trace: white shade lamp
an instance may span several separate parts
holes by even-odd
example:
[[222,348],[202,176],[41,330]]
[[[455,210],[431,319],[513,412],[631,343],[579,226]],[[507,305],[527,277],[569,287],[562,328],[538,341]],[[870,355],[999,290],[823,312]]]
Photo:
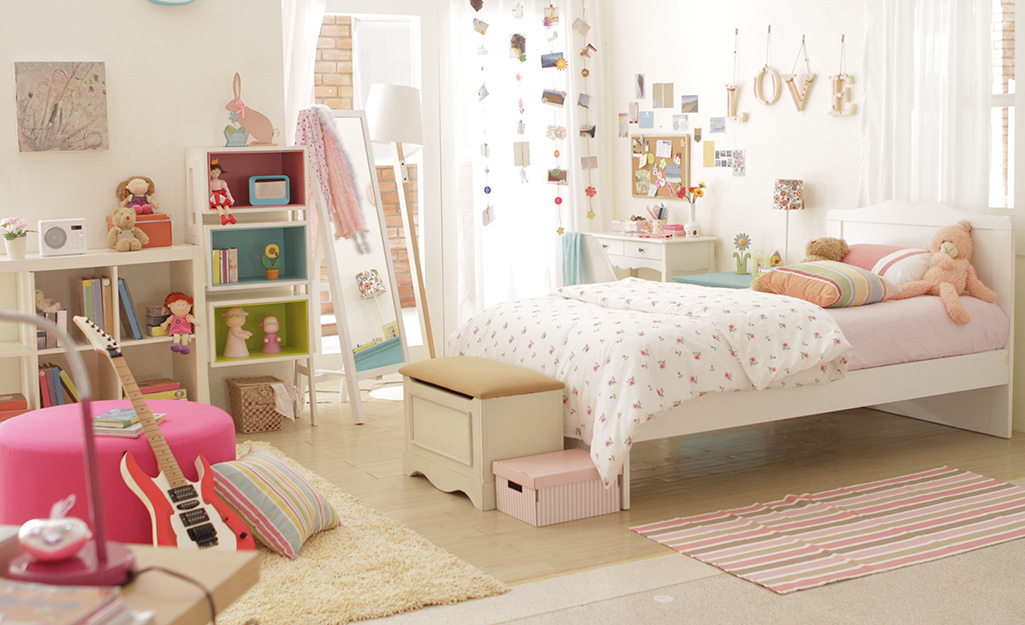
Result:
[[422,120],[419,90],[412,87],[375,83],[371,85],[365,109],[370,137],[373,142],[394,144],[395,148],[395,162],[396,178],[401,186],[399,197],[401,208],[406,217],[406,234],[408,250],[412,260],[417,282],[417,297],[423,319],[424,337],[430,359],[436,357],[420,258],[417,232],[414,218],[410,209],[408,169],[405,160],[404,145],[423,146]]
[[785,242],[783,254],[783,262],[786,263],[789,250],[789,215],[790,211],[805,209],[803,180],[793,179],[776,179],[773,197],[773,209],[786,211],[786,227]]

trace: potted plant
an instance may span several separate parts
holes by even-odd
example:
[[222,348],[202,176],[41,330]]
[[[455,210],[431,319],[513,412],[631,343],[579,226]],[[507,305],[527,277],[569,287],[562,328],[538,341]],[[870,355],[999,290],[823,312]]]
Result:
[[0,220],[0,228],[3,232],[8,259],[12,260],[25,259],[26,236],[30,232],[35,232],[27,228],[28,224],[21,216],[14,216]]
[[262,263],[266,272],[266,276],[268,280],[278,280],[281,262],[280,249],[277,244],[270,244],[266,246],[262,259]]

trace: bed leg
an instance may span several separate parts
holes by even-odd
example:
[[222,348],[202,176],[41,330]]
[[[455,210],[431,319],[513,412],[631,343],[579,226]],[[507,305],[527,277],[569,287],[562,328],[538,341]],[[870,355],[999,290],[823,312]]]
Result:
[[621,503],[621,510],[630,510],[630,481],[631,483],[630,460],[629,453],[628,451],[620,477]]

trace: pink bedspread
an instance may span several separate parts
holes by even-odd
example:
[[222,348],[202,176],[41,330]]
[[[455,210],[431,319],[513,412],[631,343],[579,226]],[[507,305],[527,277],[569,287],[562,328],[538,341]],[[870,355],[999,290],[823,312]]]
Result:
[[967,325],[959,326],[948,318],[939,297],[923,296],[897,301],[887,301],[865,306],[827,310],[836,321],[853,348],[853,354],[848,364],[849,371],[880,366],[995,350],[1005,346],[1009,335],[1009,320],[1000,307],[969,296],[962,296],[961,301],[973,317]]

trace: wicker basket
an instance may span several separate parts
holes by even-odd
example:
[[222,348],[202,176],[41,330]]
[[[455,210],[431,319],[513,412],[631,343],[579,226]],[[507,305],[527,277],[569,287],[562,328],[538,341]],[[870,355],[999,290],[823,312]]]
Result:
[[283,415],[275,409],[275,393],[270,384],[283,383],[283,381],[273,376],[256,376],[231,378],[226,379],[231,412],[237,431],[244,433],[262,432],[281,429]]

